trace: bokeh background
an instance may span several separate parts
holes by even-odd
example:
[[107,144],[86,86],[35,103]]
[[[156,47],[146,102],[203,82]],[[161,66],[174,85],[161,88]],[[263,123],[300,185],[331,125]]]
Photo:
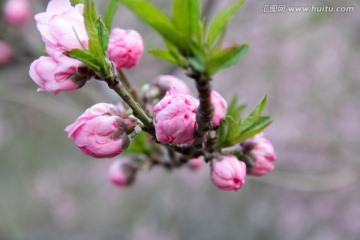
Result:
[[[191,171],[186,168],[170,173],[162,169],[146,170],[140,174],[135,185],[128,189],[118,189],[107,181],[107,169],[112,160],[98,160],[83,156],[62,130],[87,108],[98,102],[116,103],[118,99],[102,84],[91,82],[77,92],[62,93],[55,97],[46,92],[36,93],[37,87],[28,76],[29,64],[45,52],[33,17],[24,26],[14,27],[0,20],[0,39],[9,43],[13,52],[12,61],[0,66],[0,240],[84,240],[110,240],[114,239],[137,240],[201,240],[240,239],[319,240],[360,239],[360,193],[359,188],[360,118],[360,9],[358,1],[275,0],[247,1],[228,27],[227,44],[248,42],[252,48],[239,64],[216,75],[212,84],[228,101],[236,94],[252,108],[265,94],[269,101],[265,112],[273,117],[274,122],[266,131],[266,135],[274,144],[278,158],[275,171],[263,178],[249,177],[243,189],[237,192],[223,192],[211,184],[207,165],[198,171]],[[193,83],[169,64],[144,53],[140,66],[128,72],[137,87],[161,74],[174,74],[180,76],[194,88]],[[139,31],[144,37],[146,50],[164,47],[161,38],[122,7],[118,10],[115,26]],[[291,6],[353,6],[355,11],[347,13],[307,12],[263,13],[263,6],[272,4]],[[233,1],[203,0],[208,20],[217,11]],[[33,14],[46,10],[47,1],[30,0]],[[169,13],[170,0],[151,0],[155,4]],[[106,1],[98,0],[97,3],[102,9]]]

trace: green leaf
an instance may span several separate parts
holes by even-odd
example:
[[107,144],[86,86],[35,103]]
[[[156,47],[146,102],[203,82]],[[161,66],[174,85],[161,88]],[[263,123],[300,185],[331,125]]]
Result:
[[167,50],[150,50],[149,53],[161,59],[163,59],[173,63],[179,66],[183,66],[178,62],[178,59],[172,54]]
[[261,101],[247,117],[241,122],[241,114],[245,107],[244,105],[238,105],[238,98],[234,97],[230,103],[227,112],[227,116],[223,119],[220,127],[218,131],[218,138],[215,146],[219,149],[225,147],[232,146],[252,137],[265,129],[272,121],[269,116],[260,116],[266,104],[266,95]]
[[183,68],[184,67],[188,66],[188,61],[183,57],[175,46],[171,43],[165,40],[165,43],[169,51],[173,57],[177,59],[177,60]]
[[225,119],[222,119],[221,124],[217,132],[217,141],[215,145],[217,148],[221,148],[225,142],[227,138],[229,131],[229,122],[227,118],[223,118]]
[[259,118],[266,104],[266,100],[267,100],[266,96],[262,98],[262,99],[249,115],[243,120],[240,124],[241,131],[243,131],[248,128],[252,126]]
[[101,64],[96,56],[91,53],[90,51],[86,50],[77,49],[73,49],[73,50],[66,52],[67,56],[80,60],[83,63],[89,67],[94,71],[98,73],[100,72],[100,68]]
[[[227,140],[229,143],[232,142],[233,139],[237,138],[240,134],[241,133],[237,123],[231,116],[227,116],[226,119],[228,119],[229,123],[229,133],[227,139]],[[232,145],[231,143],[230,145]]]
[[197,32],[198,34],[201,18],[201,11],[200,0],[172,0],[173,10],[173,21],[178,30],[182,32],[186,38],[190,39],[193,37],[197,37]]
[[108,30],[105,25],[105,24],[101,19],[99,16],[96,20],[97,29],[98,33],[98,38],[103,52],[105,53],[107,51],[109,38],[109,34]]
[[73,0],[71,1],[73,5],[80,3],[84,3],[83,2],[82,0]]
[[171,20],[164,14],[152,4],[145,0],[118,0],[118,2],[122,3],[141,19],[145,23],[150,26],[158,32],[163,38],[171,43],[183,53],[187,52],[187,47],[184,41],[184,38],[175,27]]
[[212,46],[212,51],[217,51],[221,49],[223,44],[223,42],[225,38],[226,33],[226,29],[224,29],[220,34],[220,35],[217,40],[214,44],[213,48]]
[[242,5],[244,4],[245,0],[239,0],[225,8],[218,13],[214,18],[210,24],[208,32],[207,42],[209,47],[212,47],[216,40],[224,29],[228,23],[229,21]]
[[140,132],[139,134],[132,139],[129,146],[124,153],[125,154],[149,154],[152,152],[153,148],[149,142],[147,138],[147,134],[144,132]]
[[238,97],[236,96],[234,96],[229,105],[227,111],[227,115],[231,116],[237,122],[239,122],[241,118],[242,113],[246,107],[247,106],[243,104],[239,105],[238,104]]
[[230,47],[217,51],[214,52],[206,62],[206,71],[210,76],[213,75],[220,70],[231,66],[232,65],[236,64],[243,56],[248,50],[249,46],[246,44],[242,44],[244,45]]
[[250,138],[254,136],[262,131],[273,122],[269,116],[261,116],[252,126],[247,129],[244,130],[241,135],[240,135],[236,138],[233,140],[232,144],[234,144],[245,141],[245,140]]
[[113,20],[119,5],[119,4],[118,0],[109,0],[105,11],[104,20],[106,28],[110,31],[112,26]]
[[198,72],[202,72],[206,69],[205,68],[204,64],[201,58],[197,55],[193,56],[195,57],[189,57],[188,60],[190,64],[193,68],[194,69]]
[[88,34],[89,40],[89,51],[94,55],[99,57],[100,58],[104,58],[105,56],[105,52],[104,54],[103,49],[99,40],[98,31],[97,27],[95,26],[95,22],[98,17],[97,11],[96,11],[94,3],[92,0],[85,0],[84,9],[84,14],[83,12],[86,30]]

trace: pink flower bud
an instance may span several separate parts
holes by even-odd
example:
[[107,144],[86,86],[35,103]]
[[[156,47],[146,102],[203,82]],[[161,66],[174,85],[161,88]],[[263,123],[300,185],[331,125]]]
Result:
[[50,57],[45,57],[43,56],[33,62],[30,67],[29,74],[35,83],[39,85],[38,91],[47,91],[52,93],[56,95],[57,94],[63,91],[71,91],[75,90],[80,87],[86,82],[87,78],[80,80],[76,79],[76,72],[78,67],[81,63],[80,61],[70,58],[64,55],[61,56],[63,57],[59,57],[57,61]]
[[249,175],[261,176],[266,174],[272,171],[276,167],[272,164],[276,159],[276,157],[273,146],[269,140],[265,138],[263,133],[259,133],[249,140],[254,145],[250,152],[250,155],[254,158],[255,162],[255,166],[249,173]]
[[241,188],[245,182],[246,174],[246,167],[245,163],[240,161],[234,156],[229,155],[225,155],[216,158],[212,160],[211,165],[211,178],[214,184],[219,188],[223,190],[237,190]]
[[126,112],[126,110],[124,106],[123,102],[118,102],[116,105],[116,106],[119,110],[121,114],[121,116],[124,116]]
[[3,64],[5,64],[11,61],[12,57],[12,50],[8,43],[4,42],[5,41],[0,41],[0,65]]
[[212,124],[215,126],[219,126],[221,122],[222,119],[226,116],[227,108],[227,103],[221,95],[217,92],[213,90],[211,93],[211,103],[213,104],[214,110],[214,115],[212,119]]
[[68,137],[73,139],[75,143],[81,150],[85,154],[97,158],[111,158],[121,153],[126,149],[130,142],[130,140],[126,133],[126,127],[125,120],[119,116],[119,111],[115,105],[104,103],[99,103],[86,110],[82,115],[78,117],[74,123],[68,126],[65,130],[68,134]]
[[113,61],[117,69],[124,68],[131,68],[138,64],[139,61],[143,52],[143,41],[141,36],[136,31],[132,30],[127,31],[119,28],[116,28],[112,30],[109,40],[108,48],[107,52],[110,60]]
[[194,138],[194,132],[197,126],[196,121],[196,113],[198,105],[198,100],[189,95],[177,94],[171,94],[169,91],[164,98],[158,103],[154,107],[154,122],[157,140],[162,143],[183,144],[187,143],[189,144],[193,142]]
[[28,0],[9,0],[5,3],[3,11],[4,16],[4,20],[10,24],[14,25],[15,26],[20,26],[26,23],[29,19],[31,12],[31,8],[30,4]]
[[45,45],[48,54],[53,57],[58,54],[58,52],[62,53],[74,49],[80,49],[88,46],[88,36],[85,28],[84,19],[82,15],[84,4],[78,4],[73,8],[69,0],[50,0],[45,12],[35,15],[35,19]]
[[132,184],[135,180],[136,174],[138,169],[138,165],[135,163],[133,159],[129,158],[121,158],[121,159],[114,161],[111,165],[109,169],[108,176],[111,182],[115,185],[121,187],[126,187]]
[[153,85],[159,88],[165,95],[165,92],[169,91],[174,88],[176,89],[179,94],[182,94],[189,95],[191,92],[188,86],[180,79],[174,76],[170,75],[162,75],[153,80],[152,85]]
[[201,155],[200,157],[194,158],[189,160],[188,163],[189,168],[193,170],[197,170],[201,168],[204,164],[204,159]]

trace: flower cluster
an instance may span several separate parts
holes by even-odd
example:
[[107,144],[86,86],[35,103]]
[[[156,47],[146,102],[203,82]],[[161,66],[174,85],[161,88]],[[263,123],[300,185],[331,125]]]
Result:
[[[121,97],[126,106],[120,104],[98,103],[89,108],[64,130],[83,154],[96,158],[117,158],[109,168],[108,176],[110,181],[117,186],[126,187],[133,183],[139,171],[146,165],[150,167],[159,165],[169,170],[186,165],[193,170],[200,169],[205,163],[209,163],[212,182],[219,188],[225,190],[237,190],[243,187],[247,175],[262,176],[273,170],[276,157],[271,142],[264,137],[262,130],[271,123],[270,117],[260,115],[266,103],[266,98],[243,120],[241,116],[242,107],[237,105],[236,101],[228,105],[225,99],[217,92],[211,88],[212,75],[223,67],[231,65],[235,59],[226,62],[225,55],[231,53],[230,57],[239,56],[247,46],[209,50],[216,39],[211,40],[205,45],[202,39],[200,44],[191,46],[200,34],[196,34],[188,41],[184,41],[190,46],[185,46],[181,39],[177,46],[178,39],[172,35],[166,42],[170,51],[159,50],[156,54],[186,69],[187,76],[195,80],[198,96],[193,96],[189,87],[183,80],[171,75],[161,75],[142,88],[142,93],[138,94],[123,70],[132,68],[138,64],[144,49],[142,37],[136,31],[117,28],[110,30],[111,23],[102,21],[101,16],[95,17],[97,13],[92,0],[87,0],[82,4],[72,6],[69,0],[50,0],[45,12],[36,15],[35,19],[48,55],[42,56],[31,64],[29,73],[34,82],[39,85],[38,91],[47,91],[56,95],[63,91],[73,91],[83,86],[87,81],[94,79],[104,82]],[[165,28],[160,31],[163,35],[168,35],[167,30],[171,31],[172,23],[165,20]],[[156,20],[156,24],[150,19],[152,27],[160,25],[165,15]],[[132,155],[117,157],[126,151]],[[193,30],[203,23],[200,18]],[[177,36],[182,39],[188,33]],[[239,51],[235,54],[230,52]]]
[[[40,13],[35,16],[38,29],[45,44],[45,49],[49,56],[43,56],[33,62],[31,65],[29,74],[35,83],[39,85],[38,91],[47,91],[56,95],[63,91],[72,91],[81,87],[89,80],[94,77],[94,73],[86,68],[87,67],[78,60],[71,58],[66,55],[68,51],[75,49],[87,49],[89,39],[86,30],[83,15],[84,4],[78,4],[73,7],[69,0],[51,0],[48,5],[46,12]],[[137,64],[143,51],[141,36],[134,31],[126,31],[118,28],[114,29],[109,41],[108,51],[110,60],[114,61],[116,66],[130,68]]]
[[87,80],[87,76],[80,75],[77,70],[82,64],[81,62],[65,55],[67,51],[78,48],[87,47],[88,43],[88,36],[85,28],[84,19],[82,15],[84,4],[77,4],[74,8],[68,0],[53,0],[49,2],[46,12],[40,13],[35,16],[37,27],[45,44],[45,49],[49,56],[43,56],[36,60],[31,64],[29,73],[31,77],[39,86],[38,91],[47,91],[56,95],[63,91],[72,91],[84,85]]
[[237,190],[241,188],[245,182],[246,175],[261,176],[271,172],[274,168],[273,162],[274,162],[276,158],[273,147],[270,141],[265,138],[263,132],[255,136],[249,140],[241,144],[245,152],[244,158],[250,158],[254,165],[255,166],[248,166],[244,163],[247,161],[240,161],[236,156],[232,155],[224,155],[217,158],[212,161],[211,166],[212,173],[211,176],[213,183],[221,189],[228,190]]

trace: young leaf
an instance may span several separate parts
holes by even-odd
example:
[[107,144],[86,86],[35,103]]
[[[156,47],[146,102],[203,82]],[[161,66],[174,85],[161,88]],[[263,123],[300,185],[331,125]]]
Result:
[[100,72],[100,66],[101,64],[96,56],[93,55],[90,51],[86,50],[76,49],[74,49],[66,53],[67,55],[68,56],[79,60],[83,63],[89,67],[94,71],[98,73]]
[[239,0],[224,9],[219,12],[214,18],[210,24],[208,32],[207,42],[209,47],[212,47],[216,40],[224,29],[229,21],[232,17],[244,3],[246,1],[244,0]]
[[227,118],[223,118],[225,119],[222,119],[220,127],[217,132],[217,141],[215,145],[218,148],[222,147],[226,140],[229,132],[229,122]]
[[118,8],[119,3],[118,0],[109,0],[105,11],[104,20],[105,25],[109,32],[111,29],[114,17]]
[[231,116],[237,122],[239,122],[241,118],[241,117],[243,110],[247,107],[243,104],[238,106],[238,97],[236,96],[234,96],[229,105],[227,111],[227,115]]
[[173,63],[179,66],[184,67],[179,62],[176,57],[175,57],[167,50],[150,50],[149,53],[161,59],[163,59]]
[[266,104],[266,96],[265,96],[249,115],[243,120],[240,124],[241,131],[243,131],[248,128],[252,126],[259,118]]
[[83,12],[86,30],[88,34],[89,40],[89,51],[94,55],[100,58],[104,58],[105,56],[104,52],[99,40],[98,31],[97,27],[95,25],[95,19],[96,21],[98,15],[97,14],[94,3],[92,0],[86,0],[84,6],[84,14]]
[[169,42],[165,40],[165,43],[168,49],[168,50],[173,57],[177,59],[177,60],[180,64],[183,68],[184,67],[188,66],[188,62],[180,53],[176,47]]
[[105,24],[101,19],[99,16],[96,20],[97,29],[98,33],[98,38],[100,42],[101,48],[102,46],[102,51],[105,53],[107,51],[109,38],[109,34],[108,30],[105,25]]
[[184,40],[183,36],[179,33],[169,18],[153,5],[145,0],[118,0],[118,2],[122,3],[141,19],[144,22],[150,26],[158,32],[163,38],[171,43],[182,52],[187,52],[187,47],[183,40]]
[[206,71],[210,76],[213,75],[220,70],[231,66],[237,63],[248,50],[249,46],[246,44],[242,44],[244,45],[230,47],[217,51],[214,52],[207,61],[206,67]]
[[201,11],[200,0],[173,0],[173,20],[174,24],[184,35],[187,39],[191,39],[193,37],[197,37],[197,32],[198,34],[200,24],[201,16]]
[[240,127],[239,129],[237,122],[230,116],[225,117],[228,119],[229,123],[229,133],[227,137],[227,143],[228,141],[229,145],[233,145],[231,144],[233,140],[239,136],[240,132]]
[[273,122],[269,116],[261,116],[252,126],[247,129],[244,130],[238,137],[233,140],[233,144],[234,144],[245,141],[245,140],[254,136],[262,131]]
[[221,49],[223,44],[224,38],[225,40],[226,32],[226,27],[220,34],[220,35],[214,44],[211,50],[213,51],[217,51]]
[[199,72],[203,72],[205,69],[204,63],[203,62],[201,58],[197,55],[193,57],[189,57],[188,60],[190,64],[193,68],[194,69]]
[[[81,0],[72,0],[73,1],[71,1],[73,5],[74,3],[74,5],[79,3],[83,3],[83,1]],[[1,0],[0,2],[1,4]]]
[[241,114],[245,107],[243,104],[238,106],[237,101],[238,101],[237,97],[234,97],[229,105],[227,112],[227,116],[223,119],[220,127],[218,131],[218,139],[215,146],[218,148],[232,146],[245,140],[252,137],[260,132],[268,126],[272,121],[269,116],[260,116],[266,104],[266,96],[261,101],[249,115],[245,120],[241,121]]
[[126,150],[124,154],[133,154],[131,153],[140,154],[150,154],[152,151],[151,143],[150,145],[149,142],[147,138],[147,134],[144,132],[140,132],[137,136],[132,139],[131,142],[129,146]]

